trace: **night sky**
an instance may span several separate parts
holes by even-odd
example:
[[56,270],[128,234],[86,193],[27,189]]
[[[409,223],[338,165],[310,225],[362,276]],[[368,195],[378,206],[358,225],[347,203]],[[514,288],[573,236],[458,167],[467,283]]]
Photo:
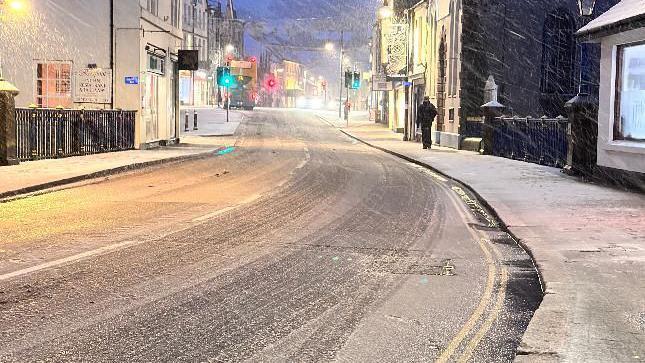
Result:
[[372,27],[375,21],[375,12],[380,0],[234,0],[239,17],[247,21],[247,53],[256,55],[268,47],[276,58],[294,59],[305,64],[314,72],[324,76],[335,74],[339,55],[326,52],[321,49],[327,41],[337,43],[343,29],[347,55],[358,68],[368,70],[369,52],[368,45]]

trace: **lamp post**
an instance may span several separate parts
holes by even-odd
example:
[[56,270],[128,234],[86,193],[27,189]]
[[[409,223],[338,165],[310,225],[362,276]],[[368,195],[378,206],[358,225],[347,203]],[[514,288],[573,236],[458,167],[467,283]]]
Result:
[[[4,80],[3,75],[1,58],[0,61],[0,165],[15,165],[20,162],[17,156],[16,137],[15,104],[15,97],[19,94],[19,90],[15,86],[9,82]],[[11,13],[20,13],[26,9],[26,4],[21,0],[7,0],[9,1],[0,0],[0,15],[2,15],[6,6]]]
[[[342,107],[343,101],[342,103],[343,89],[343,75],[344,53],[344,31],[340,31],[340,42],[339,65],[339,105],[338,110],[339,118],[342,118]],[[333,43],[330,42],[325,44],[325,50],[329,51],[333,51],[335,47]]]
[[[580,43],[580,61],[579,84],[579,88],[578,95],[590,95],[589,84],[589,77],[588,73],[589,69],[589,54],[588,45],[585,43]],[[590,20],[593,14],[596,0],[578,0],[578,5],[579,13],[582,19],[582,26],[586,25]]]
[[[580,46],[580,73],[578,94],[565,104],[569,120],[567,164],[564,168],[564,172],[571,175],[579,175],[587,179],[592,179],[597,162],[597,153],[598,127],[597,117],[598,113],[598,102],[590,95],[588,71],[589,65],[587,44],[583,43]],[[585,25],[593,14],[596,0],[578,0],[579,13]]]

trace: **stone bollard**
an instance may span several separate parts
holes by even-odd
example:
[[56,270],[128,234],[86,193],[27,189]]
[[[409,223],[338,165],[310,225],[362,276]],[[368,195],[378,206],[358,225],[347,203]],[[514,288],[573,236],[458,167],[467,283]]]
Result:
[[494,119],[501,116],[505,106],[496,101],[491,101],[481,106],[484,116],[484,120],[482,140],[482,153],[485,155],[494,155]]
[[597,158],[598,122],[597,123],[598,111],[598,102],[589,95],[583,93],[576,96],[565,104],[569,120],[568,139],[567,164],[562,171],[570,175],[579,175],[586,179],[592,179],[596,168]]
[[0,77],[0,165],[16,165],[20,163],[17,157],[17,150],[15,110],[15,97],[19,94],[19,90],[9,82]]

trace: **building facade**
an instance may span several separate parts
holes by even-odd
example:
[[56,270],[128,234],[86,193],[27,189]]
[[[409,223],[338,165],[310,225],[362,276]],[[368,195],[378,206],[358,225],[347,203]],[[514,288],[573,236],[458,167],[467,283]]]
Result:
[[644,189],[645,175],[645,24],[643,20],[645,12],[637,0],[623,0],[622,2],[583,28],[579,33],[584,39],[601,44],[600,83],[598,122],[597,156],[598,174],[606,179],[617,180],[627,185]]
[[21,90],[16,102],[19,107],[110,109],[117,108],[136,111],[135,147],[145,148],[177,141],[178,118],[177,111],[177,74],[176,69],[177,51],[182,43],[180,0],[149,0],[107,1],[99,0],[54,2],[42,0],[30,0],[19,14],[4,13],[0,30],[0,57],[4,76]]
[[181,105],[196,106],[204,106],[212,103],[211,97],[212,91],[212,76],[209,81],[210,69],[208,40],[209,8],[207,0],[182,0],[183,18],[182,24],[183,36],[182,48],[189,50],[197,50],[199,55],[199,69],[195,71],[180,71],[179,95]]
[[[384,0],[376,27],[381,31],[374,43],[379,46],[373,57],[380,65],[392,87],[382,107],[387,108],[390,128],[403,134],[403,139],[415,139],[416,106],[428,95],[439,111],[435,124],[434,139],[439,145],[460,148],[462,122],[482,119],[480,106],[485,103],[484,86],[491,75],[499,86],[500,102],[507,107],[506,112],[513,115],[552,116],[565,115],[564,104],[577,94],[581,81],[588,92],[598,95],[598,74],[596,70],[600,56],[599,47],[591,47],[583,58],[574,34],[587,20],[579,15],[578,0],[533,1],[529,0],[427,0],[410,2],[406,0]],[[593,16],[597,16],[615,4],[618,0],[597,0]]]
[[[237,18],[237,12],[233,0],[227,0],[225,6],[219,1],[213,1],[209,4],[208,13],[208,56],[210,75],[215,79],[217,66],[225,66],[230,59],[243,59],[245,46],[244,41],[244,22]],[[218,87],[216,82],[212,82],[212,86],[213,102],[219,104],[223,101],[223,97],[224,89]]]

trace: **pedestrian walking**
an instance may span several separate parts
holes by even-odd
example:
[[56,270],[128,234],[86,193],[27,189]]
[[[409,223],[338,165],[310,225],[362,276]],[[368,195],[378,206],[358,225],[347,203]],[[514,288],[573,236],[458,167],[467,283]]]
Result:
[[429,97],[427,95],[418,109],[417,116],[416,125],[421,128],[422,133],[422,137],[423,149],[427,149],[431,148],[432,144],[432,124],[437,114],[437,110],[435,106],[430,101]]

